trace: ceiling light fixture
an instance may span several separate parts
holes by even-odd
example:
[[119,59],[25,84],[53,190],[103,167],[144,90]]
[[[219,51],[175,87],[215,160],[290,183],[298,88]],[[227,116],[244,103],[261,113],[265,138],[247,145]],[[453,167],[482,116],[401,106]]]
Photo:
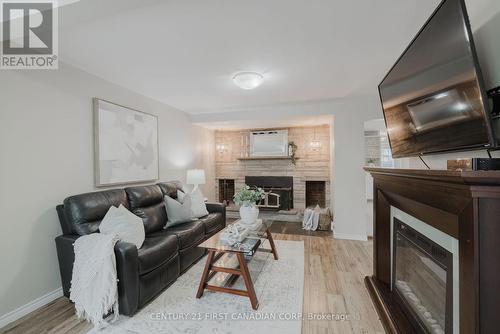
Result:
[[238,72],[240,73],[236,73],[233,77],[233,81],[238,87],[242,89],[249,90],[253,89],[261,85],[264,79],[263,75],[255,72]]

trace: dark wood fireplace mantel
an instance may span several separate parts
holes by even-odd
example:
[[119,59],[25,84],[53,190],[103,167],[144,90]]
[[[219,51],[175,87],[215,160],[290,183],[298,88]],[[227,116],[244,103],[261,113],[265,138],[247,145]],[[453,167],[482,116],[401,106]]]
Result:
[[459,240],[459,289],[460,333],[498,333],[500,326],[497,321],[500,308],[500,171],[465,171],[390,169],[366,167],[366,171],[371,173],[374,179],[374,247],[373,256],[374,274],[364,279],[377,310],[388,333],[422,333],[420,329],[415,327],[408,312],[398,305],[391,290],[390,207],[395,207]]

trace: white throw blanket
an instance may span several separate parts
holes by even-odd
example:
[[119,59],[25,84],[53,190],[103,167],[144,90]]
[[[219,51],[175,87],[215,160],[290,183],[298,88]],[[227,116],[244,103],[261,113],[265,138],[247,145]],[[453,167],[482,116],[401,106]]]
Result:
[[318,227],[321,209],[318,205],[314,209],[306,208],[304,212],[303,225],[303,229],[307,230],[311,230],[315,231]]
[[103,317],[111,311],[115,313],[112,321],[117,319],[118,313],[118,301],[117,282],[116,261],[114,251],[114,247],[119,238],[114,234],[92,233],[81,237],[76,240],[74,244],[75,260],[73,267],[70,295],[70,299],[74,302],[77,316],[91,322],[95,328],[102,328],[108,324]]

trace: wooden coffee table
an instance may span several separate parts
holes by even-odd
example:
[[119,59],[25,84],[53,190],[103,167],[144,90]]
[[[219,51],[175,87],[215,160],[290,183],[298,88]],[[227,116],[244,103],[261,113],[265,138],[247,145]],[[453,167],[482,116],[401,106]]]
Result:
[[[242,296],[249,297],[253,309],[257,311],[259,304],[255,293],[254,286],[247,264],[252,259],[254,254],[258,251],[272,253],[275,260],[278,260],[278,256],[274,242],[271,233],[269,229],[273,221],[263,221],[262,226],[255,231],[251,231],[249,236],[240,243],[231,246],[220,240],[221,231],[197,246],[208,249],[207,261],[200,282],[196,297],[201,298],[205,289],[217,292],[223,292]],[[232,287],[240,276],[243,278],[246,290],[236,289]],[[269,240],[270,249],[265,249],[261,247],[266,240]]]

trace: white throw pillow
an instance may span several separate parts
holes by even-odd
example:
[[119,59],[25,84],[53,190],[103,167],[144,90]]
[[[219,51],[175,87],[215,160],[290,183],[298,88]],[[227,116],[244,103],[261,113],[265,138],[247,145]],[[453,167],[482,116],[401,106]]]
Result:
[[180,189],[183,193],[188,194],[192,192],[192,187],[185,184],[182,184]]
[[[200,218],[209,214],[209,213],[206,208],[206,203],[205,205],[204,197],[200,189],[198,188],[197,188],[190,193],[191,205],[191,209],[192,217],[195,218]],[[177,194],[178,199],[182,204],[186,195],[186,194],[178,190]]]
[[187,222],[191,221],[191,200],[190,195],[185,195],[182,203],[174,199],[167,195],[168,196],[164,196],[164,200],[168,219],[166,226],[167,228],[173,226]]
[[141,247],[145,239],[145,232],[143,222],[143,220],[128,210],[122,204],[117,208],[112,205],[101,222],[99,228],[100,232],[106,234],[114,234],[118,236],[121,241],[127,242],[135,244],[138,249]]
[[186,193],[181,190],[178,189],[177,192],[177,200],[181,203],[185,202],[184,201],[184,199],[186,195]]

